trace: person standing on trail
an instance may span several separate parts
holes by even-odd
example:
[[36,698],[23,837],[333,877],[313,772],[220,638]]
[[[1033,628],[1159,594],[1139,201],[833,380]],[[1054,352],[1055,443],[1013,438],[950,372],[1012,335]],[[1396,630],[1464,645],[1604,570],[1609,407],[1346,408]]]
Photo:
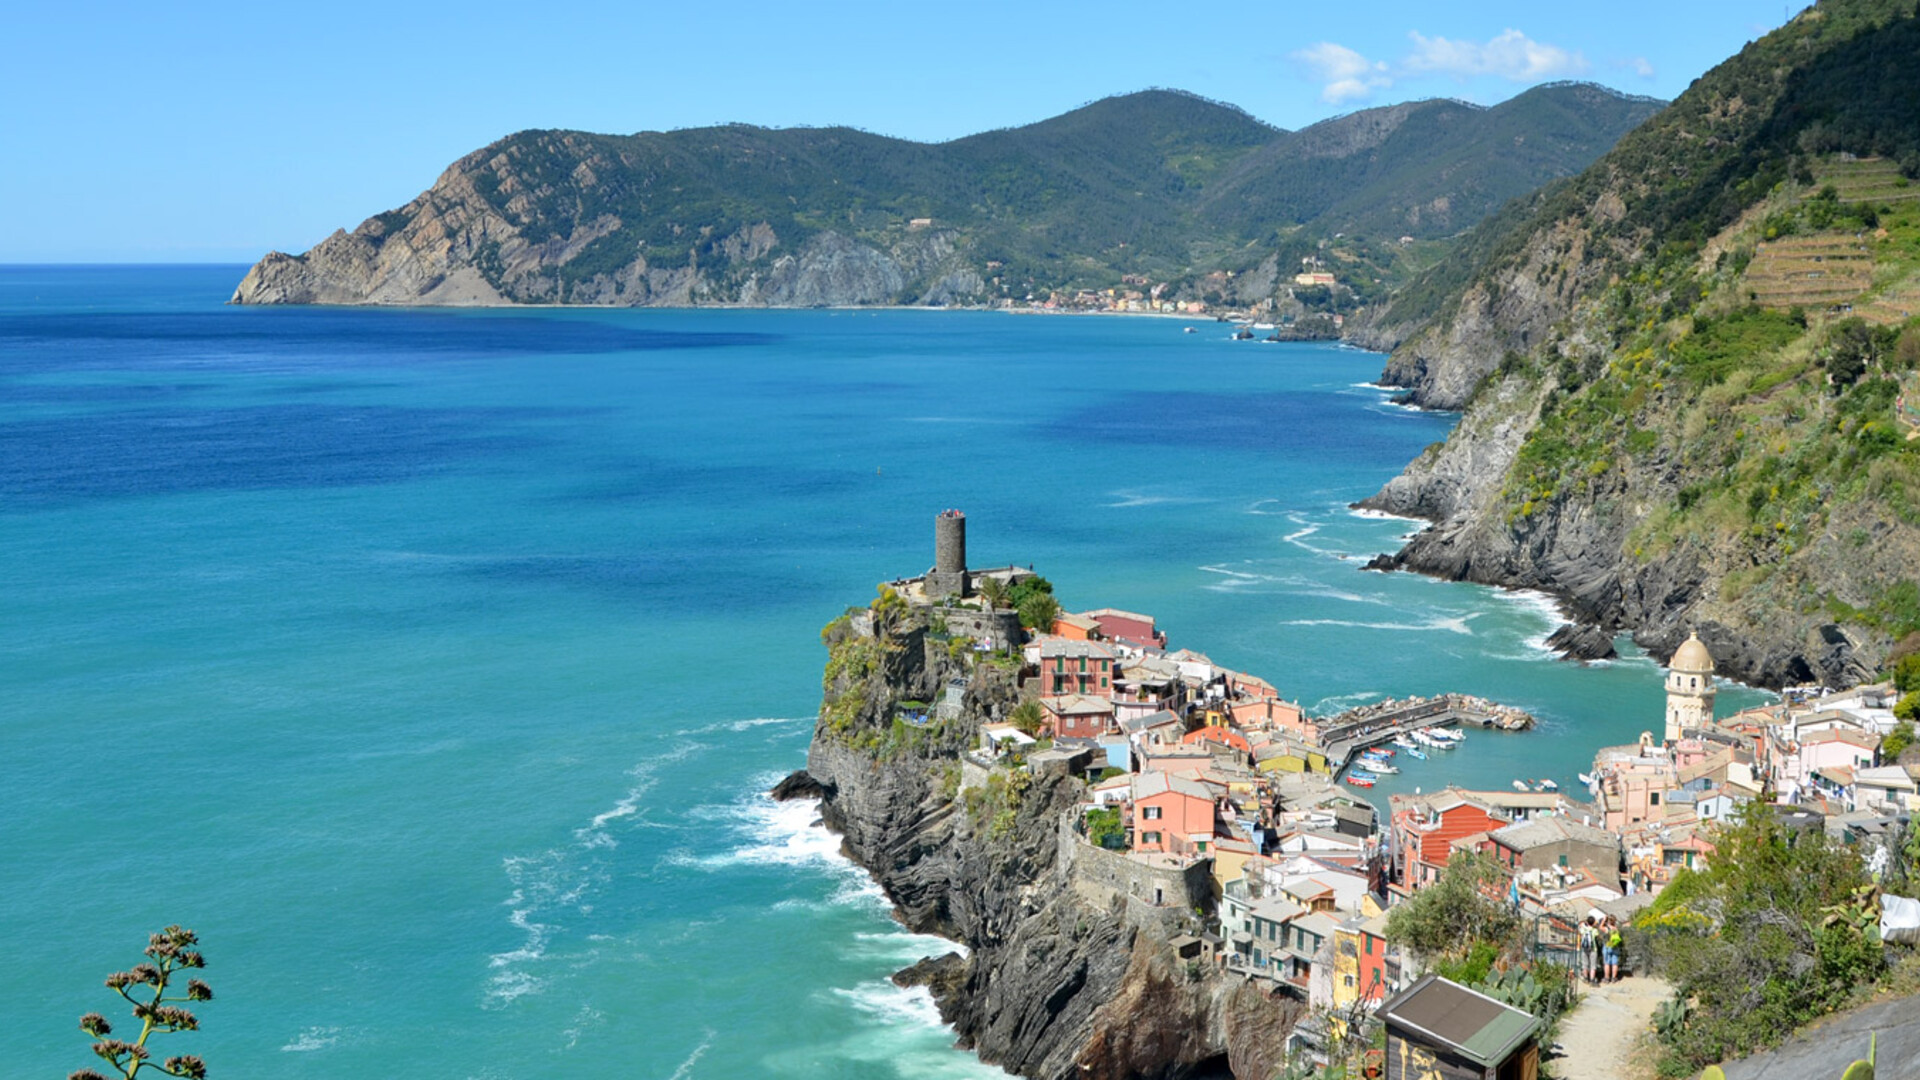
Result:
[[1591,916],[1582,919],[1579,928],[1580,975],[1590,983],[1597,983],[1599,978],[1599,963],[1600,957],[1598,931]]
[[1624,941],[1618,923],[1610,916],[1605,927],[1606,936],[1603,949],[1606,971],[1606,981],[1616,983],[1619,979],[1619,970],[1620,952]]

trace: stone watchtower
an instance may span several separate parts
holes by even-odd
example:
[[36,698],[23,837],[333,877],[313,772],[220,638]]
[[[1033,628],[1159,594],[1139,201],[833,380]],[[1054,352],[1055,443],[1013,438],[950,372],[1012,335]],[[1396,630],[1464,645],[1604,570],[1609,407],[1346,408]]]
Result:
[[964,513],[956,509],[947,509],[936,517],[936,563],[925,579],[924,590],[928,598],[936,601],[951,595],[965,596],[970,592],[966,564],[966,521]]
[[1707,727],[1713,722],[1715,704],[1714,661],[1706,647],[1694,633],[1677,649],[1670,661],[1666,683],[1667,699],[1665,738],[1670,743],[1679,740],[1686,729]]

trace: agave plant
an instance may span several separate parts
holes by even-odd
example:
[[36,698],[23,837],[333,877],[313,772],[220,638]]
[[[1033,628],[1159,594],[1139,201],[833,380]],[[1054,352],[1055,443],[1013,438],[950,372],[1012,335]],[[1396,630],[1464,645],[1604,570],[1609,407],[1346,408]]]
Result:
[[1661,1003],[1655,1008],[1652,1018],[1655,1029],[1664,1041],[1672,1042],[1677,1040],[1692,1011],[1691,1003],[1677,997]]

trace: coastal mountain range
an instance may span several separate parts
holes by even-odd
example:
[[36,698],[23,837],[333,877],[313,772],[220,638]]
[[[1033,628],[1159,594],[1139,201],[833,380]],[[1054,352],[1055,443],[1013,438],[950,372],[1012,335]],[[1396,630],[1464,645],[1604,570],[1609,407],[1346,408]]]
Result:
[[1823,0],[1704,75],[1670,106],[1579,83],[1539,86],[1491,109],[1435,100],[1356,112],[1293,133],[1274,129],[1232,107],[1170,90],[1113,97],[1037,124],[927,145],[841,128],[771,130],[741,125],[625,136],[523,131],[460,159],[419,197],[297,255],[268,254],[237,287],[235,303],[696,305],[1009,304],[1104,289],[1155,288],[1160,298],[1285,312],[1302,259],[1334,272],[1346,340],[1392,354],[1381,379],[1421,407],[1461,411],[1460,424],[1363,505],[1433,523],[1381,566],[1556,594],[1573,620],[1555,639],[1574,657],[1606,657],[1623,630],[1660,659],[1697,631],[1725,674],[1758,685],[1855,684],[1920,641],[1920,177],[1920,28],[1913,0]]
[[1920,346],[1920,27],[1913,0],[1823,0],[1709,72],[1585,171],[1507,206],[1372,313],[1356,337],[1393,353],[1382,377],[1424,407],[1465,410],[1459,425],[1364,505],[1434,522],[1386,565],[1483,583],[1544,589],[1564,598],[1577,624],[1560,637],[1576,655],[1605,656],[1620,629],[1663,658],[1696,629],[1726,674],[1769,688],[1812,681],[1843,687],[1869,678],[1896,653],[1920,648],[1920,414],[1913,410]]
[[1579,171],[1662,105],[1585,83],[1538,86],[1490,109],[1439,99],[1365,110],[1288,133],[1230,106],[1177,91],[1153,90],[1104,99],[1044,122],[927,145],[842,127],[774,129],[740,125],[623,135],[547,130],[520,131],[459,159],[413,201],[334,234],[302,255],[271,253],[250,270],[232,297],[236,303],[693,305],[985,304],[1151,279],[1170,295],[1244,305],[1283,294],[1302,258],[1329,252],[1363,301],[1433,261],[1454,236],[1513,198]]

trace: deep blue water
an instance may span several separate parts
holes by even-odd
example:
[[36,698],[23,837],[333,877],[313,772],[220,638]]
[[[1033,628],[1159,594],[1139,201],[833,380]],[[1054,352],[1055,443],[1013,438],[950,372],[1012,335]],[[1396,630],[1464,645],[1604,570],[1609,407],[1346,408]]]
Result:
[[1546,722],[1530,735],[1477,736],[1451,760],[1410,767],[1393,789],[1552,775],[1569,787],[1594,750],[1660,724],[1659,673],[1643,659],[1582,668],[1548,660],[1538,643],[1556,622],[1539,599],[1357,568],[1412,526],[1347,512],[1452,422],[1398,408],[1370,386],[1381,358],[1332,346],[1233,343],[1212,323],[962,313],[249,310],[222,306],[242,268],[0,268],[0,758],[10,765],[0,802],[0,917],[12,930],[10,1016],[0,1043],[13,1075],[60,1075],[89,1063],[77,1015],[113,1004],[100,978],[133,962],[148,930],[179,921],[202,933],[218,998],[202,1009],[203,1030],[156,1047],[206,1056],[216,1076],[477,1078],[997,1075],[949,1046],[928,1004],[885,976],[942,944],[903,933],[800,806],[774,807],[757,793],[804,759],[823,657],[816,630],[883,579],[926,569],[936,511],[964,507],[974,564],[1034,563],[1069,604],[1153,611],[1175,642],[1263,676],[1320,710],[1385,694],[1469,690],[1533,709]]

